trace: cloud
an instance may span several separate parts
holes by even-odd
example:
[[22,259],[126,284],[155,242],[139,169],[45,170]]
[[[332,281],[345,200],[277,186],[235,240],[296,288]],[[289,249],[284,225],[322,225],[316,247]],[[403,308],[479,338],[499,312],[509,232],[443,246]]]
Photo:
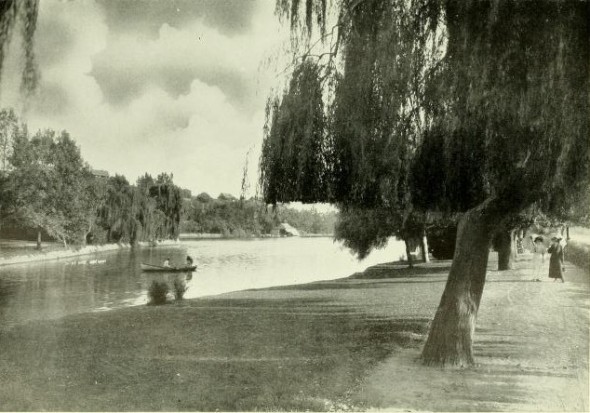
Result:
[[[162,90],[155,88],[148,90],[123,112],[104,106],[105,113],[99,119],[110,119],[109,124],[102,124],[97,118],[91,126],[95,135],[104,144],[92,145],[97,152],[88,156],[93,159],[95,164],[113,164],[118,166],[112,172],[122,173],[132,180],[145,171],[155,175],[160,172],[170,172],[174,174],[175,182],[196,192],[204,190],[213,194],[223,191],[237,193],[241,176],[241,171],[248,149],[259,144],[262,114],[251,117],[238,112],[228,101],[219,89],[195,80],[192,84],[189,93],[176,100]],[[114,135],[119,137],[116,147],[109,150],[102,150],[106,144],[112,145]]]
[[223,33],[231,36],[247,32],[252,28],[252,20],[258,8],[257,2],[250,0],[240,0],[236,1],[218,0],[98,0],[104,9],[108,25],[115,32],[132,33],[137,36],[148,36],[155,37],[164,23],[176,28],[180,28],[197,20],[202,20],[209,26],[218,28]]
[[[272,74],[260,69],[260,63],[276,40],[277,25],[273,13],[272,3],[261,1],[247,6],[252,10],[243,17],[249,21],[241,29],[232,31],[222,24],[215,26],[214,15],[222,17],[221,8],[204,12],[197,17],[160,25],[154,37],[139,36],[132,23],[127,28],[114,27],[113,18],[103,3],[44,1],[40,5],[37,51],[42,78],[37,95],[28,105],[27,119],[31,130],[48,127],[57,130],[67,129],[80,145],[83,156],[93,167],[124,175],[132,182],[145,172],[155,175],[162,172],[173,173],[176,183],[197,193],[205,191],[215,195],[220,192],[239,193],[242,170],[247,152],[252,148],[249,170],[252,190],[255,186],[258,154],[262,138],[263,114],[267,90]],[[2,94],[2,105],[16,105],[16,100]],[[240,0],[233,4],[247,3]]]
[[90,74],[94,77],[109,102],[115,104],[125,104],[140,95],[144,89],[154,85],[162,88],[175,97],[187,93],[193,79],[198,79],[222,89],[232,100],[234,104],[249,108],[255,93],[255,85],[248,77],[257,71],[262,52],[262,47],[252,47],[247,36],[228,38],[217,31],[204,25],[201,20],[181,30],[171,27],[166,24],[161,27],[158,39],[148,40],[126,35],[119,36],[116,40],[111,40],[107,48],[93,58],[93,67]]
[[51,16],[51,18],[40,19],[37,28],[37,33],[42,33],[42,36],[36,36],[35,40],[36,46],[36,57],[39,64],[43,67],[48,67],[59,62],[62,57],[67,54],[69,50],[73,48],[76,37],[69,25],[60,19],[59,16]]

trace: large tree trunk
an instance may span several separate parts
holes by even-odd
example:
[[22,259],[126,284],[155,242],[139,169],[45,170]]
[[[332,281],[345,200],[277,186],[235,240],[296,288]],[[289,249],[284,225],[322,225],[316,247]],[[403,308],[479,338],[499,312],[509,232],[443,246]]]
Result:
[[503,271],[513,269],[513,262],[515,251],[513,239],[513,231],[507,230],[502,230],[498,235],[497,239],[498,265],[498,271]]
[[483,207],[469,210],[461,219],[458,228],[455,253],[449,276],[425,346],[422,355],[422,359],[425,364],[467,366],[473,364],[472,341],[475,328],[476,317],[484,287],[489,251],[492,237],[491,224],[503,217],[499,216],[493,217],[491,213],[483,214]]
[[428,263],[430,260],[429,261],[428,243],[427,238],[425,230],[420,241],[420,246],[421,250],[422,260],[424,263]]
[[517,230],[513,230],[512,232],[511,230],[511,265],[514,265],[514,263],[518,254],[518,247],[519,233]]
[[455,252],[448,279],[438,308],[422,353],[422,361],[426,364],[464,366],[473,365],[473,354],[472,343],[477,315],[483,291],[490,248],[493,234],[505,225],[506,218],[524,209],[540,196],[542,189],[536,180],[532,180],[532,175],[523,174],[519,169],[512,174],[498,193],[464,214],[458,226]]
[[407,260],[408,264],[410,268],[413,268],[413,259],[411,253],[410,245],[408,240],[403,240],[405,241],[405,245]]

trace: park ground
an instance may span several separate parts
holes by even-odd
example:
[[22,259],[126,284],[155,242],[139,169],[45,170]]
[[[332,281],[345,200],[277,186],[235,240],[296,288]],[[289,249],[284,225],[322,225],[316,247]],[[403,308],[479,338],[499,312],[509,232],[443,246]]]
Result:
[[251,290],[157,306],[146,306],[72,316],[48,322],[36,322],[0,330],[0,410],[74,410],[78,411],[167,410],[317,410],[522,411],[589,411],[588,378],[590,285],[588,272],[567,263],[565,284],[555,283],[544,276],[540,282],[532,280],[530,255],[520,255],[513,270],[496,272],[495,253],[492,253],[474,343],[477,366],[464,369],[424,367],[417,360],[441,295],[450,266],[450,261],[433,262],[408,269],[397,264],[384,264],[344,279],[260,290]]

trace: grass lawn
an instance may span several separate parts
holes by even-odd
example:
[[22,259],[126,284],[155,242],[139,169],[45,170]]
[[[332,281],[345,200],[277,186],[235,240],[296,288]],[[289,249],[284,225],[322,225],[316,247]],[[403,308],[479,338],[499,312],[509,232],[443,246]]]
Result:
[[[463,372],[426,368],[415,362],[441,295],[450,263],[436,262],[410,270],[394,265],[382,265],[347,279],[232,293],[157,307],[146,306],[72,316],[55,321],[31,323],[9,329],[0,329],[0,409],[9,411],[20,410],[104,411],[121,410],[231,410],[352,410],[400,408],[434,410],[457,406],[475,410],[529,406],[537,393],[517,378],[524,374],[534,378],[551,377],[551,385],[560,395],[565,385],[578,395],[577,385],[587,385],[588,347],[588,324],[587,309],[589,292],[586,274],[570,266],[567,284],[529,281],[526,260],[514,271],[495,273],[496,263],[490,262],[489,280],[484,296],[475,348],[484,365]],[[514,379],[504,397],[495,382],[501,379],[498,368]],[[583,394],[565,407],[589,407]],[[512,343],[509,336],[525,330],[531,333]],[[563,307],[567,309],[573,321],[563,324]],[[538,328],[546,334],[540,341],[532,327]],[[546,376],[546,370],[558,369],[559,376]],[[544,400],[543,406],[553,406],[554,399]],[[563,327],[554,338],[555,325]],[[542,303],[548,309],[540,311],[536,306]],[[547,349],[539,356],[533,353],[539,349]],[[580,367],[571,367],[574,359]],[[550,354],[560,353],[557,359]]]

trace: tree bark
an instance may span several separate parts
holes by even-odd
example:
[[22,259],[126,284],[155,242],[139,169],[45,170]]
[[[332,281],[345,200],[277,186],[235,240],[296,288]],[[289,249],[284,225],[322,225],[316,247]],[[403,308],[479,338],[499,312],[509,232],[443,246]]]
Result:
[[508,230],[502,230],[498,235],[498,243],[497,247],[498,257],[498,271],[503,271],[513,269],[514,247],[513,236],[513,232]]
[[405,244],[406,253],[408,265],[411,268],[413,268],[413,261],[411,253],[409,241],[408,240],[404,240]]
[[511,265],[513,266],[515,261],[518,254],[518,240],[519,236],[517,230],[512,230],[511,233]]
[[496,212],[485,213],[485,204],[465,213],[460,222],[458,228],[455,252],[449,276],[425,346],[422,353],[422,361],[428,365],[443,365],[466,366],[473,364],[472,340],[475,329],[476,317],[484,287],[488,258],[492,237],[494,221],[498,222],[503,216]]
[[513,172],[496,194],[465,213],[461,218],[458,226],[455,251],[451,268],[443,294],[422,353],[422,362],[428,365],[442,365],[467,366],[473,364],[473,356],[472,341],[475,329],[475,324],[484,286],[489,253],[493,234],[504,226],[507,218],[522,210],[539,198],[543,188],[532,174],[527,174],[519,168]]
[[422,261],[427,264],[430,260],[429,261],[428,243],[427,238],[425,230],[421,238],[420,248],[421,246]]
[[37,250],[41,250],[42,248],[41,231],[42,230],[38,230],[37,233],[37,241],[36,248]]

